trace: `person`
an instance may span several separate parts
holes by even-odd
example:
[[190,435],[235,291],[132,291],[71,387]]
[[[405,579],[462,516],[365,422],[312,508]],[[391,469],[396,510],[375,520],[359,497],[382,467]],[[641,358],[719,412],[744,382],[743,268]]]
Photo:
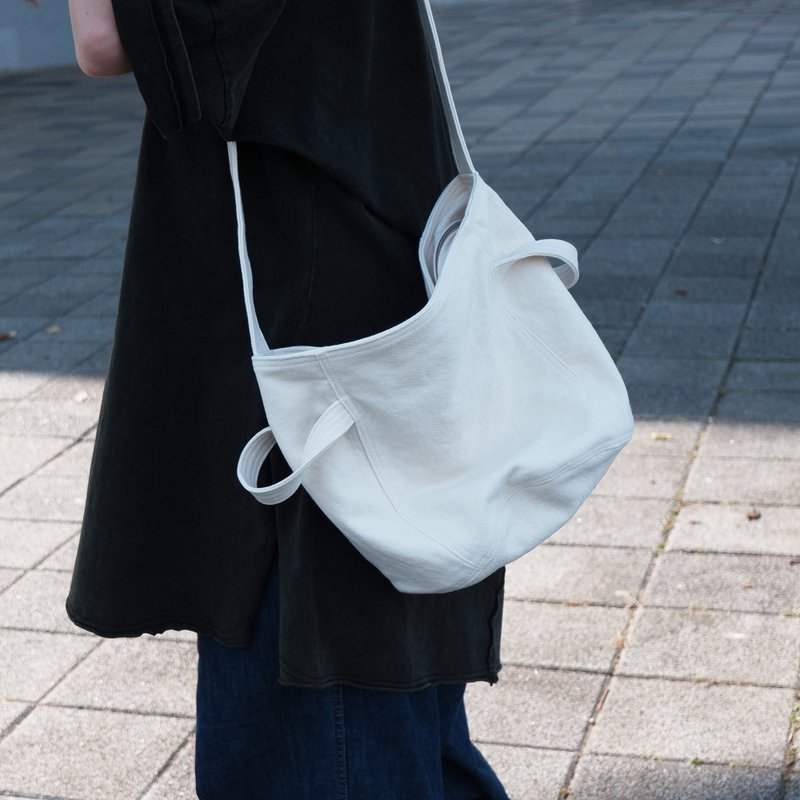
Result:
[[[416,0],[379,3],[369,0],[69,0],[78,64],[91,77],[133,73],[146,108],[114,339],[92,460],[83,523],[66,609],[75,624],[106,638],[185,629],[198,632],[196,787],[201,800],[266,798],[302,800],[502,800],[508,795],[470,738],[463,697],[467,682],[499,679],[504,569],[465,590],[435,595],[403,594],[357,552],[302,489],[278,507],[262,507],[237,483],[236,464],[244,443],[266,423],[252,368],[236,245],[236,223],[225,142],[236,140],[257,311],[270,346],[334,344],[370,335],[412,316],[427,301],[416,246],[433,203],[457,172]],[[272,483],[289,470],[276,450],[261,472]]]

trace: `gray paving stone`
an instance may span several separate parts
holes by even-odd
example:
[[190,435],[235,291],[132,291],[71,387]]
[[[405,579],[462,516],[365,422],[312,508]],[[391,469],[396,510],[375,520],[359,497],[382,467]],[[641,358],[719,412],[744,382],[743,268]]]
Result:
[[33,476],[10,489],[0,497],[0,518],[67,521],[80,522],[83,514],[88,476]]
[[747,308],[744,303],[681,302],[674,300],[657,300],[648,304],[640,322],[640,326],[659,328],[674,327],[737,329],[743,318]]
[[[0,314],[15,314],[21,316],[44,317],[53,317],[67,312],[82,304],[86,299],[85,295],[77,292],[65,292],[51,293],[40,290],[40,285],[25,292],[18,294],[0,304]],[[48,248],[53,247],[49,243]]]
[[672,276],[703,277],[734,277],[755,278],[762,260],[768,242],[765,237],[739,237],[735,236],[717,237],[695,237],[689,236],[684,239],[678,247],[674,258],[670,263],[668,270]]
[[779,422],[787,422],[797,424],[800,420],[800,391],[792,392],[738,392],[734,390],[726,393],[720,400],[715,412],[720,419],[739,420],[774,423]]
[[91,634],[75,626],[67,616],[64,605],[69,589],[71,578],[69,573],[35,570],[26,573],[13,585],[0,595],[0,623],[2,627],[22,630],[59,632],[90,636]]
[[654,572],[644,593],[642,602],[645,607],[658,606],[701,608],[774,614],[800,611],[800,582],[798,578],[798,565],[790,563],[790,559],[777,556],[667,552],[657,560]]
[[633,325],[636,321],[641,312],[641,304],[633,301],[624,302],[613,300],[582,299],[578,304],[584,314],[595,327],[624,327]]
[[614,217],[603,229],[603,235],[612,238],[640,238],[644,237],[665,238],[678,238],[685,225],[685,218],[680,218],[663,215],[658,215],[639,219]]
[[172,761],[163,773],[158,778],[154,785],[142,796],[141,800],[196,800],[194,765],[195,751],[195,735],[190,735],[186,743],[173,757]]
[[76,533],[78,527],[73,523],[51,522],[35,522],[27,520],[14,520],[0,519],[0,566],[27,570],[56,550]]
[[580,267],[582,275],[615,275],[639,277],[654,277],[659,275],[667,260],[673,243],[671,239],[615,239],[604,236],[595,240],[581,257]]
[[4,697],[0,696],[0,736],[4,735],[15,720],[29,708],[29,704],[22,702],[9,700]]
[[75,535],[54,551],[37,566],[37,569],[48,570],[66,571],[71,573],[74,568],[76,559],[79,540],[79,533]]
[[15,431],[19,433],[25,432],[26,435],[16,436],[9,436],[4,425],[9,418],[16,416],[16,407],[0,416],[0,452],[3,456],[0,460],[0,493],[30,474],[65,448],[69,444],[62,439],[50,437],[36,437],[31,431],[19,428]]
[[684,297],[685,301],[694,303],[701,302],[742,304],[749,301],[753,285],[753,279],[737,277],[701,277],[677,275],[668,272],[657,286],[654,298],[658,300],[673,300],[678,297]]
[[[50,321],[44,317],[20,317],[4,315],[0,317],[0,331],[5,333],[14,332],[16,337],[2,343],[3,348],[7,349],[18,344],[22,340],[26,339],[44,327]],[[0,273],[4,286],[6,280],[1,271]]]
[[77,366],[100,348],[96,342],[72,341],[64,341],[51,338],[45,340],[29,340],[22,342],[12,349],[0,354],[0,370],[48,373],[54,375],[68,371]]
[[790,219],[785,216],[783,221],[776,237],[772,242],[767,259],[767,269],[770,273],[778,275],[795,274],[796,270],[796,257],[798,242],[798,238],[796,227],[796,218]]
[[671,508],[671,501],[659,499],[618,498],[592,495],[574,517],[548,541],[553,544],[592,545],[652,548],[658,545]]
[[113,320],[107,318],[89,317],[82,317],[75,315],[61,318],[59,317],[49,320],[47,326],[32,337],[33,341],[45,341],[54,338],[61,342],[70,341],[88,341],[100,344],[106,344],[111,342],[114,332]]
[[0,400],[16,400],[23,399],[44,386],[52,379],[54,373],[38,372],[18,370],[7,370],[0,366],[2,374],[2,381],[0,381]]
[[785,739],[785,719],[792,705],[792,689],[688,683],[667,680],[615,677],[587,742],[587,752],[687,760],[691,759],[777,768],[782,765]]
[[624,350],[625,355],[663,357],[671,358],[680,357],[691,359],[713,359],[728,358],[732,353],[738,332],[735,327],[688,327],[676,322],[676,327],[659,327],[643,323],[635,329]]
[[668,539],[667,549],[677,549],[701,551],[782,555],[800,557],[800,507],[760,506],[757,510],[760,515],[756,520],[748,517],[753,507],[745,505],[723,505],[698,503],[684,506],[679,512],[673,529]]
[[141,638],[106,639],[74,670],[43,699],[49,704],[99,708],[190,717],[194,715],[197,650],[193,644]]
[[700,449],[702,455],[713,458],[794,459],[800,452],[800,431],[796,425],[784,424],[773,422],[741,422],[715,419],[706,431]]
[[781,771],[703,764],[679,763],[655,759],[587,755],[580,759],[571,786],[570,800],[689,800],[781,800]]
[[800,314],[796,303],[791,303],[776,301],[770,301],[756,298],[750,307],[746,320],[746,327],[751,329],[782,330],[794,330],[800,327]]
[[689,233],[694,236],[714,236],[719,237],[734,236],[744,230],[753,235],[766,237],[770,236],[774,226],[777,209],[773,209],[768,207],[762,210],[743,204],[739,200],[732,202],[715,202],[705,204],[692,222]]
[[637,417],[674,417],[694,419],[704,419],[713,406],[728,363],[724,358],[714,360],[642,357],[623,354],[617,364],[626,383],[632,406]]
[[800,800],[800,775],[795,775],[789,781],[786,792],[785,800]]
[[625,609],[522,602],[508,599],[505,603],[503,625],[503,661],[507,664],[608,672],[617,646],[617,641],[628,621],[628,613]]
[[630,453],[623,451],[614,462],[595,490],[595,494],[619,497],[673,498],[681,485],[687,468],[687,461],[680,457]]
[[779,615],[773,616],[715,611],[660,609],[647,607],[638,609],[618,666],[617,674],[650,677],[749,683],[793,687],[797,676],[797,666],[800,661],[800,619]]
[[790,330],[768,330],[747,328],[744,332],[738,347],[737,354],[740,359],[747,359],[777,361],[775,360],[797,361],[800,356],[800,329]]
[[62,634],[22,631],[0,629],[0,696],[21,701],[37,702],[82,658],[98,644],[87,637]]
[[87,476],[89,471],[94,447],[93,441],[79,440],[37,471],[40,476],[49,475],[66,477],[71,476]]
[[795,362],[754,362],[738,361],[733,364],[727,380],[727,385],[730,390],[747,391],[757,393],[762,393],[774,391],[789,391],[800,392],[800,360]]
[[[3,434],[17,434],[24,432],[29,437],[36,436],[78,438],[98,423],[99,403],[84,400],[82,394],[76,394],[75,398],[67,400],[58,400],[38,399],[21,401],[9,412],[0,417],[0,439],[6,438]],[[69,443],[62,441],[62,446]]]
[[101,401],[104,387],[104,380],[107,367],[107,356],[100,357],[91,359],[81,364],[80,368],[75,370],[70,374],[54,378],[31,394],[31,399],[38,400],[69,400],[75,402],[87,402],[96,404]]
[[181,744],[191,729],[193,723],[187,719],[106,712],[97,710],[40,706],[36,708],[0,742],[0,786],[22,793],[91,798],[95,800],[137,800],[165,762],[169,754]]
[[588,603],[622,606],[629,602],[629,597],[637,594],[652,556],[651,551],[631,548],[563,546],[544,544],[510,565],[507,570],[506,595],[509,599],[535,600],[555,602]]
[[65,315],[66,317],[87,318],[104,318],[112,320],[116,319],[119,301],[119,296],[118,292],[104,292],[89,300],[81,304],[74,307],[71,312]]
[[499,682],[494,686],[474,683],[467,685],[466,700],[471,736],[480,744],[506,744],[576,750],[579,744],[604,680],[604,676],[579,672],[540,670],[521,667],[505,667]]
[[768,302],[781,303],[797,302],[800,298],[800,288],[797,284],[796,277],[789,274],[784,274],[768,271],[763,276],[758,287],[757,298]]
[[694,463],[690,471],[685,493],[686,500],[703,500],[729,502],[792,504],[800,504],[800,460],[744,459],[740,458],[716,459],[700,456]]
[[695,420],[655,419],[636,419],[633,436],[624,451],[627,455],[636,454],[658,456],[678,456],[688,458],[693,454],[699,434],[703,426],[703,422]]
[[572,759],[575,755],[570,752],[513,746],[495,745],[483,745],[479,748],[500,779],[512,800],[561,800],[561,791]]

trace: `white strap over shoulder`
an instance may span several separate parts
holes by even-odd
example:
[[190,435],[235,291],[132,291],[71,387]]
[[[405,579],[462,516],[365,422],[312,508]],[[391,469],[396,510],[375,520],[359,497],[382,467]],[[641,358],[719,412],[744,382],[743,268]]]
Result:
[[432,60],[448,126],[453,155],[460,174],[474,173],[475,169],[468,151],[462,129],[459,120],[446,70],[442,51],[429,0],[419,0],[420,11],[425,37]]
[[246,238],[245,219],[238,170],[238,152],[236,142],[228,142],[227,149],[231,176],[233,187],[237,221],[237,237],[238,251],[243,284],[245,305],[247,314],[252,353],[258,355],[269,353],[269,348],[258,321],[254,306],[253,283],[252,269],[247,247]]

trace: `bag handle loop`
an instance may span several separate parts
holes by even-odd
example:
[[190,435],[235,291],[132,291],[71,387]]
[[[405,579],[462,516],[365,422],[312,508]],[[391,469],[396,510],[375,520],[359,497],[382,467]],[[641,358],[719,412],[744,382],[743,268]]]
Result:
[[562,261],[560,265],[552,268],[568,290],[577,283],[579,278],[578,255],[577,249],[571,244],[563,240],[549,239],[542,240],[532,240],[519,248],[508,256],[501,259],[494,264],[495,268],[504,266],[527,257],[537,257],[552,258]]
[[304,447],[300,466],[289,475],[277,483],[263,487],[257,487],[258,476],[262,466],[276,442],[271,427],[266,427],[250,439],[240,455],[237,469],[238,481],[261,503],[267,505],[276,505],[290,497],[299,487],[306,469],[326,450],[352,427],[355,422],[352,416],[340,400],[335,400],[320,416],[310,431]]

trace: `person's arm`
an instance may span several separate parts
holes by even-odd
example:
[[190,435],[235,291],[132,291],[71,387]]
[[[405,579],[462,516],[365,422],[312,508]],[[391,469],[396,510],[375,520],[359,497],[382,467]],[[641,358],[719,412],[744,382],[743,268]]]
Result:
[[131,67],[120,39],[115,20],[111,0],[69,0],[69,10],[77,60],[80,68],[87,75],[93,77],[104,77],[124,74],[131,71]]

